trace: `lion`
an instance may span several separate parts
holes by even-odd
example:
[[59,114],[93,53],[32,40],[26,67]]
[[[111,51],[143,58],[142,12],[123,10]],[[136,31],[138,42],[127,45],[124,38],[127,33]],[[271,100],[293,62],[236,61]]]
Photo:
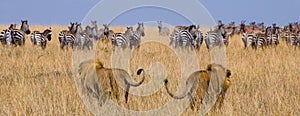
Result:
[[144,82],[145,78],[145,73],[144,69],[138,69],[137,74],[137,75],[141,75],[142,71],[143,72],[143,76],[140,82],[135,83],[131,78],[131,76],[129,76],[128,72],[122,69],[112,68],[105,68],[100,60],[89,60],[82,62],[79,66],[79,71],[78,69],[80,80],[81,78],[81,85],[82,91],[91,94],[96,98],[99,100],[102,95],[103,92],[111,98],[115,98],[119,104],[120,96],[119,98],[120,94],[119,90],[123,89],[121,87],[127,88],[125,90],[125,101],[127,105],[130,87],[137,87],[141,85]]
[[165,86],[165,88],[167,92],[172,98],[177,99],[184,99],[187,95],[190,101],[190,108],[194,111],[198,111],[203,99],[204,99],[205,93],[206,93],[209,86],[210,80],[212,75],[220,77],[224,77],[225,79],[224,85],[219,95],[216,104],[212,107],[214,108],[219,107],[217,108],[221,108],[225,94],[227,90],[230,86],[231,85],[231,81],[230,77],[231,75],[231,71],[229,70],[224,70],[226,69],[222,66],[218,64],[209,64],[206,70],[200,70],[193,73],[189,76],[186,82],[186,87],[184,93],[179,95],[175,95],[172,93],[170,91],[167,85],[168,84],[168,80],[166,79],[164,80]]

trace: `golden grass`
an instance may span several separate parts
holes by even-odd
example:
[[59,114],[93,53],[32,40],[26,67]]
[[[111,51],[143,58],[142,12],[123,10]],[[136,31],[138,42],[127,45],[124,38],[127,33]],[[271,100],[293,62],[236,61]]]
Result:
[[[66,26],[52,26],[53,38],[47,45],[47,49],[43,50],[39,47],[31,45],[28,35],[26,45],[22,47],[12,47],[8,48],[0,46],[0,115],[92,115],[84,105],[77,93],[76,87],[74,83],[72,71],[72,51],[61,51],[57,37],[60,30],[66,29]],[[282,42],[277,48],[268,48],[264,50],[260,49],[256,51],[251,49],[244,49],[241,40],[241,36],[235,36],[230,39],[230,43],[227,49],[227,67],[232,71],[232,85],[227,92],[225,97],[224,106],[217,113],[221,115],[300,115],[300,64],[300,49],[295,50],[288,46]],[[160,62],[166,67],[167,77],[170,81],[170,85],[171,91],[175,92],[181,78],[177,76],[181,74],[179,60],[173,52],[169,49],[156,43],[150,43],[144,45],[131,56],[130,64],[130,73],[134,73],[138,67],[142,67],[148,70],[152,62]],[[171,99],[163,88],[152,96],[141,97],[129,95],[129,103],[128,107],[121,103],[121,105],[134,110],[148,110],[160,107]],[[111,56],[112,52],[110,44],[98,43],[96,51],[96,57],[102,59],[105,67],[111,67]],[[198,57],[198,61],[200,65],[199,69],[203,69],[211,62],[205,44],[203,44],[200,51],[197,52]],[[146,36],[142,39],[159,38],[157,30],[146,28]],[[31,30],[44,30],[50,26],[31,26]],[[123,28],[112,28],[120,33],[125,29]],[[183,115],[190,115],[192,113],[189,108]],[[1,30],[9,26],[0,26]],[[150,81],[148,73],[146,83]],[[165,41],[170,40],[166,37],[164,37]],[[138,81],[139,79],[134,77]]]

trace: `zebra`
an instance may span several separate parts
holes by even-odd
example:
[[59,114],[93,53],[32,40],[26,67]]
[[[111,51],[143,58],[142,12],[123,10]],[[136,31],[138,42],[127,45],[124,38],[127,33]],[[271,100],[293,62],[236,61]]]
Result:
[[257,48],[261,48],[264,49],[267,44],[267,39],[266,41],[267,35],[266,34],[258,33],[256,33],[256,46]]
[[[200,36],[196,34],[200,34],[198,33],[198,29],[195,25],[191,25],[187,27],[183,26],[177,26],[174,28],[174,32],[171,34],[170,39],[170,45],[171,45],[176,48],[177,46],[186,47],[190,46],[192,48],[190,49],[194,49],[192,47],[196,48],[197,46],[197,37],[201,37]],[[200,40],[199,42],[201,42]]]
[[50,27],[49,29],[44,30],[44,32],[42,33],[38,31],[34,31],[31,35],[31,41],[33,44],[34,45],[39,45],[43,48],[41,49],[45,49],[46,48],[47,40],[50,41],[51,41],[52,32]]
[[159,33],[159,35],[164,36],[168,36],[169,34],[169,28],[165,27],[162,26],[162,21],[157,21],[158,25]]
[[179,34],[180,30],[174,29],[173,33],[170,35],[170,41],[169,45],[174,47],[175,49],[177,47],[180,41],[178,35],[179,37]]
[[127,29],[124,34],[125,37],[127,37],[129,42],[128,41],[130,49],[134,48],[132,47],[139,48],[141,42],[141,38],[142,36],[141,32],[137,32],[133,31],[133,27],[127,27]]
[[97,40],[101,39],[100,38],[100,35],[97,24],[97,21],[91,21],[91,33],[92,31],[91,35],[92,34],[94,39]]
[[9,29],[6,29],[2,31],[1,30],[0,36],[0,40],[3,46],[4,45],[10,45],[11,44],[13,35],[12,30],[16,29],[16,24],[9,24],[11,25],[7,28]]
[[115,34],[114,33],[113,31],[109,29],[109,24],[103,24],[104,28],[103,32],[104,38],[105,40],[109,40],[109,37]]
[[212,31],[207,32],[205,36],[205,42],[208,49],[209,50],[210,50],[216,46],[219,46],[220,47],[224,45],[224,41],[223,43],[225,32],[223,28],[218,28]]
[[29,25],[27,20],[21,20],[22,24],[21,23],[21,28],[19,29],[12,29],[12,44],[16,45],[14,46],[21,45],[19,46],[24,45],[25,45],[26,38],[25,34],[27,35],[31,33],[30,28],[29,30]]
[[58,38],[59,38],[60,44],[61,49],[65,49],[64,48],[68,49],[68,45],[69,46],[73,49],[75,43],[75,39],[76,39],[75,35],[71,33],[71,32],[67,30],[64,30],[60,32]]
[[273,24],[273,27],[270,26],[265,29],[266,41],[266,45],[269,46],[273,45],[277,46],[279,43],[279,37],[278,33],[279,35],[279,30],[276,26],[276,24]]
[[84,32],[81,26],[81,24],[76,24],[75,29],[76,30],[74,34],[76,38],[75,39],[75,45],[76,47],[81,49],[82,51],[85,47],[89,50],[93,48],[93,43],[92,36],[91,36]]
[[0,40],[3,46],[4,45],[10,45],[12,41],[12,30],[8,29],[4,30],[0,33]]
[[195,40],[194,45],[194,47],[197,49],[199,49],[201,46],[203,42],[203,33],[199,30],[200,26],[197,26],[197,31],[194,36],[194,42]]
[[91,31],[93,31],[92,28],[93,27],[87,26],[86,25],[84,32],[88,37],[93,38],[94,38],[93,32]]
[[193,49],[194,44],[195,45],[194,41],[195,43],[193,35],[187,30],[181,30],[178,35],[179,39],[179,46],[185,47],[189,47],[190,45],[191,49]]
[[256,34],[254,33],[249,33],[245,32],[247,33],[243,33],[242,38],[243,44],[244,42],[244,46],[245,50],[248,46],[252,45],[251,46],[254,50],[256,47]]
[[67,49],[69,45],[72,49],[73,48],[75,43],[76,37],[74,34],[76,30],[76,27],[74,26],[78,25],[74,23],[70,23],[71,26],[68,26],[68,29],[70,30],[64,30],[60,31],[58,38],[60,43],[60,48],[62,49],[66,48]]
[[139,33],[143,38],[145,36],[144,29],[144,24],[142,23],[138,23],[138,27],[136,29],[136,33]]
[[115,47],[120,47],[124,49],[128,46],[128,40],[125,34],[119,33],[115,33],[112,38],[112,42],[113,50],[115,50]]

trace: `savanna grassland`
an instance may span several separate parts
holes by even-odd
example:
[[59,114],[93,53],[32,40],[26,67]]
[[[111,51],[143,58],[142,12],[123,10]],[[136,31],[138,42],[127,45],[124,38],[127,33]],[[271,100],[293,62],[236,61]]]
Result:
[[[52,40],[47,43],[47,47],[44,51],[40,47],[31,45],[29,34],[27,37],[26,45],[21,47],[6,47],[0,46],[0,115],[93,115],[82,102],[77,92],[73,77],[72,56],[72,50],[65,51],[61,50],[59,46],[58,35],[59,31],[68,28],[65,26],[51,26],[52,30]],[[218,115],[300,115],[300,49],[294,49],[286,44],[282,40],[279,46],[270,48],[254,50],[250,49],[244,49],[242,44],[241,35],[234,35],[230,40],[229,45],[226,50],[227,58],[226,56],[227,67],[232,73],[232,85],[227,92],[224,102],[224,106],[218,111]],[[130,73],[134,73],[138,67],[142,67],[148,71],[152,62],[159,62],[165,66],[168,80],[170,80],[169,85],[174,94],[180,80],[180,61],[172,51],[166,46],[162,46],[157,43],[149,43],[141,46],[140,49],[135,51],[130,60]],[[129,95],[129,105],[119,104],[122,106],[135,110],[148,110],[158,108],[172,99],[166,92],[164,88],[162,88],[152,96],[141,97]],[[96,49],[96,57],[104,62],[104,67],[111,67],[111,57],[112,51],[110,43],[98,42]],[[205,45],[203,43],[200,50],[196,51],[199,65],[199,69],[205,69],[210,62],[210,57]],[[169,41],[169,37],[162,37],[158,35],[158,29],[144,27],[146,35],[143,39],[160,38],[164,41]],[[38,30],[42,31],[50,26],[30,26],[31,30]],[[125,28],[113,27],[114,32],[123,32]],[[189,108],[182,115],[188,115],[192,114]],[[150,81],[148,72],[145,83]],[[9,26],[0,26],[0,31]],[[139,80],[135,75],[132,79]]]

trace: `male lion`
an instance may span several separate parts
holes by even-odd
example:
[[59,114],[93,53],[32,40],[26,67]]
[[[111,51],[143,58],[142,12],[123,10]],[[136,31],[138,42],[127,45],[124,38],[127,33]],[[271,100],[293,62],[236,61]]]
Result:
[[112,98],[115,98],[119,103],[120,97],[119,99],[120,94],[119,90],[123,89],[120,87],[126,88],[125,93],[125,101],[127,104],[128,98],[129,90],[131,86],[136,87],[140,86],[144,81],[145,79],[145,73],[143,69],[139,69],[136,74],[139,75],[143,72],[143,76],[141,81],[137,83],[134,82],[126,71],[122,69],[112,68],[105,68],[102,63],[101,61],[97,60],[96,61],[92,60],[88,60],[83,62],[79,65],[79,71],[78,69],[80,80],[81,78],[81,87],[82,91],[92,95],[99,100],[101,98],[99,97],[104,98],[102,94],[103,90],[106,95],[108,95]]
[[[211,76],[217,76],[217,78],[225,78],[225,80],[224,85],[220,94],[217,100],[218,108],[220,108],[223,102],[224,96],[225,98],[225,93],[231,84],[230,76],[231,74],[230,70],[224,70],[226,69],[222,66],[218,64],[210,64],[207,66],[207,70],[200,70],[195,72],[190,75],[186,82],[186,87],[184,93],[180,95],[176,96],[172,93],[170,91],[167,85],[168,81],[167,79],[164,80],[165,84],[165,89],[166,87],[167,92],[172,98],[177,99],[182,99],[188,96],[190,101],[190,106],[193,111],[198,111],[203,99],[204,99],[205,94],[207,91],[210,82]],[[216,103],[214,107],[216,107],[217,106]]]

